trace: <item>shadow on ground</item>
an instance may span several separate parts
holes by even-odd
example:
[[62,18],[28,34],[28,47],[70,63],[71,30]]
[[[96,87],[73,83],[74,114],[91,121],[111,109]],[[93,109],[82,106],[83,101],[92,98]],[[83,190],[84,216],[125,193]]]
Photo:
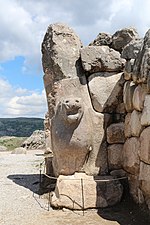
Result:
[[98,215],[103,218],[110,221],[116,221],[121,225],[149,225],[150,223],[150,213],[146,206],[136,204],[133,200],[129,193],[129,189],[128,185],[124,185],[124,192],[122,200],[120,203],[114,206],[106,208],[100,209],[98,211]]
[[[129,195],[127,191],[126,193],[123,197],[122,201],[118,204],[112,207],[110,207],[102,209],[98,209],[98,215],[103,218],[110,221],[116,221],[121,225],[149,225],[150,223],[150,214],[147,209],[143,207],[144,206],[140,207],[138,205],[134,203],[132,199]],[[55,185],[53,181],[50,182],[46,177],[42,176],[42,182],[40,186],[40,175],[38,174],[32,174],[28,175],[22,174],[17,174],[15,175],[9,175],[7,178],[12,180],[15,183],[28,189],[34,193],[40,195],[47,193],[52,190],[53,190]]]
[[43,174],[40,179],[40,174],[26,174],[28,175],[22,174],[17,174],[13,175],[10,175],[6,177],[11,180],[18,185],[22,186],[28,189],[34,193],[40,195],[47,193],[53,190],[54,190],[55,184],[55,182],[48,180]]
[[150,223],[150,215],[148,212],[148,211],[144,206],[140,207],[134,203],[132,199],[130,198],[126,199],[125,199],[120,203],[115,206],[103,209],[99,209],[98,212],[99,216],[107,220],[113,221],[117,221],[120,225],[149,225]]

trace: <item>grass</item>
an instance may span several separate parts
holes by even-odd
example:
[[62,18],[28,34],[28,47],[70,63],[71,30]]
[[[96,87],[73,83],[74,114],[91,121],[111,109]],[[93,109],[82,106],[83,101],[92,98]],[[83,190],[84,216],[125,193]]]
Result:
[[20,147],[23,142],[28,138],[26,137],[0,137],[0,145],[3,146],[7,147],[8,150],[11,151],[18,147]]

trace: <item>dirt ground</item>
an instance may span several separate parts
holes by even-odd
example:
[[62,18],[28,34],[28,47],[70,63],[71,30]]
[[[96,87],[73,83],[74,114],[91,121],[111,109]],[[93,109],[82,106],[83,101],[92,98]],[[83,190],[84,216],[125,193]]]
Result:
[[94,210],[89,210],[84,212],[84,217],[82,211],[71,211],[66,209],[60,210],[54,210],[49,207],[48,201],[45,195],[39,196],[39,165],[44,159],[42,154],[43,152],[39,150],[35,151],[28,151],[26,155],[22,154],[19,155],[8,152],[0,152],[0,220],[0,225],[68,225],[119,225],[150,225],[150,216],[147,211],[136,206],[130,198],[123,199],[121,203],[113,207],[104,209]]

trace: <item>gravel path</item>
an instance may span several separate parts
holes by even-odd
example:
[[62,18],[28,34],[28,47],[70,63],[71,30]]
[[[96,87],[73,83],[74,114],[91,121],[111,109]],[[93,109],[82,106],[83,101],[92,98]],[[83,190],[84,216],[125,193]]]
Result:
[[11,154],[8,152],[0,152],[0,210],[0,225],[64,225],[78,225],[82,224],[87,225],[110,225],[108,224],[115,225],[119,223],[111,221],[108,221],[103,219],[94,211],[85,212],[85,216],[82,215],[82,212],[74,212],[67,210],[53,210],[51,208],[48,212],[48,203],[47,199],[43,196],[39,197],[37,193],[39,186],[39,165],[43,160],[43,156],[39,156],[42,151],[28,151],[27,155]]
[[39,198],[38,192],[39,184],[39,165],[43,160],[42,151],[36,150],[38,151],[28,151],[26,155],[22,155],[12,154],[8,152],[0,152],[0,217],[0,225],[119,225],[140,225],[144,224],[145,225],[150,224],[142,215],[140,215],[136,208],[125,206],[119,207],[121,206],[116,207],[112,209],[101,210],[98,212],[95,210],[86,211],[84,217],[82,213],[78,211],[74,212],[69,210],[54,210],[50,208],[48,212],[48,203],[47,199],[44,195]]

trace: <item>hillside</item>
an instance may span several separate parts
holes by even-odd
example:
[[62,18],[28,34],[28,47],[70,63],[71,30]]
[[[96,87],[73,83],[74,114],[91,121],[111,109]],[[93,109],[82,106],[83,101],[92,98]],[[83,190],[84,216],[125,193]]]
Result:
[[24,137],[28,137],[34,132],[32,131],[39,130],[43,130],[44,128],[43,122],[44,120],[40,118],[25,118],[19,117],[21,118],[0,118],[0,137],[3,136],[11,136]]

